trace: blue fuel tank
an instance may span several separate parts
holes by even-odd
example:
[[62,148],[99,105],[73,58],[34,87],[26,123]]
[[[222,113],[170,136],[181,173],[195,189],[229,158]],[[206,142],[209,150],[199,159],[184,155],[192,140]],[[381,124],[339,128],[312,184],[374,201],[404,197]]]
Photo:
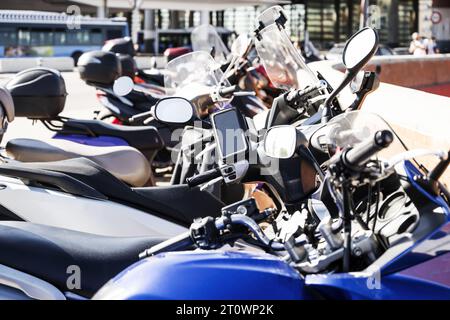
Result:
[[139,261],[122,272],[110,281],[95,295],[94,299],[196,299],[294,299],[307,299],[311,297],[304,285],[304,281],[296,271],[280,259],[272,255],[231,250],[230,251],[216,250],[214,251],[193,251],[165,253]]

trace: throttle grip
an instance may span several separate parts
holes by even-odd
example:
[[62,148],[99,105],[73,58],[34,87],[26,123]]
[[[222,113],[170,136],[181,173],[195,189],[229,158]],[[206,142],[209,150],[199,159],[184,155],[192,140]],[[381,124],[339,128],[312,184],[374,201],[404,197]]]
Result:
[[374,155],[381,150],[388,147],[393,141],[394,137],[392,132],[388,130],[382,130],[375,133],[373,137],[356,145],[356,146],[350,149],[343,154],[343,160],[346,165],[353,167],[357,167],[362,165]]

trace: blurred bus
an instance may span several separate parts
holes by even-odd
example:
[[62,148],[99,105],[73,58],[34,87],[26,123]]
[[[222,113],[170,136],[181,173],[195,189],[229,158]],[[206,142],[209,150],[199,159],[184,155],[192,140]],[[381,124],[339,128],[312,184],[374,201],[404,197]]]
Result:
[[76,63],[80,55],[84,52],[92,50],[99,50],[106,40],[115,38],[124,37],[129,35],[128,25],[125,19],[119,18],[108,19],[66,15],[65,13],[60,13],[33,11],[5,10],[0,10],[0,57],[59,56],[69,56],[73,58]]

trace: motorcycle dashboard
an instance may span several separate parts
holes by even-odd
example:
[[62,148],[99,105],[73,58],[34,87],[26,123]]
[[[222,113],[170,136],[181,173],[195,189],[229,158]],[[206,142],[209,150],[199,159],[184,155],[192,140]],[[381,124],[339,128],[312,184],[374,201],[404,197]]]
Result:
[[217,149],[220,160],[225,163],[233,163],[239,160],[243,160],[248,150],[248,140],[246,134],[248,128],[244,118],[235,108],[230,108],[215,113],[210,116],[214,134],[215,140],[217,144]]

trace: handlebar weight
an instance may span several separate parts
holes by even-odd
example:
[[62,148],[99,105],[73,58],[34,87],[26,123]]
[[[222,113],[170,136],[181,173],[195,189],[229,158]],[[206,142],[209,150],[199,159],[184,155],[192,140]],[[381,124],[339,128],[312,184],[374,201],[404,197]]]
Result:
[[374,155],[381,150],[388,147],[392,142],[394,138],[393,133],[388,130],[384,130],[380,131],[377,131],[372,138],[358,144],[353,148],[349,150],[343,154],[343,158],[344,162],[350,166],[361,166]]
[[212,169],[200,174],[193,177],[187,178],[186,181],[187,185],[191,188],[202,184],[212,180],[221,176],[221,171],[217,168],[213,169]]

